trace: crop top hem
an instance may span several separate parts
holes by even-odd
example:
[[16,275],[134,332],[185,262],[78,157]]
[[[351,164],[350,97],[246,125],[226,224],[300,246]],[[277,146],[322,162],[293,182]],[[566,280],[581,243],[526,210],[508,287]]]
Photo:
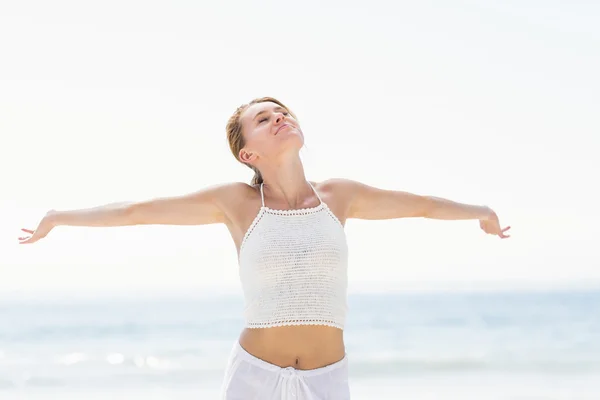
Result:
[[344,330],[343,324],[337,323],[332,321],[314,320],[297,320],[295,321],[286,321],[264,322],[262,323],[258,322],[254,323],[250,322],[246,322],[245,327],[253,329],[260,328],[280,327],[284,326],[317,325],[321,325],[333,327]]

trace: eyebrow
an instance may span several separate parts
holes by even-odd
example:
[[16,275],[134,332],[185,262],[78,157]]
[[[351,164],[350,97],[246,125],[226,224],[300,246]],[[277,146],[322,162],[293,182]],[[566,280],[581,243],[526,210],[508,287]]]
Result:
[[[253,119],[254,121],[260,115],[268,111],[269,110],[263,110],[258,113],[257,113]],[[272,111],[283,110],[287,112],[287,110],[286,109],[280,106],[276,106]]]

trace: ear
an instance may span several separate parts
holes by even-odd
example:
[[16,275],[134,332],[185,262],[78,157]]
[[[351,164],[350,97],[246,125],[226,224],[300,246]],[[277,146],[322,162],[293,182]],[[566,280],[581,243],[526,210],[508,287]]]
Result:
[[239,158],[242,162],[247,163],[253,161],[256,157],[256,155],[255,154],[244,149],[241,149],[239,153]]

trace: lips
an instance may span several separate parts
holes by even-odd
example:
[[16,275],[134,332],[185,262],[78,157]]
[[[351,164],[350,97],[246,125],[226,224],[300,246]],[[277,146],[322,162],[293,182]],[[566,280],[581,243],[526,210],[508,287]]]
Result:
[[290,127],[289,126],[288,124],[284,124],[278,128],[275,134],[276,135],[278,134],[280,130],[286,127]]

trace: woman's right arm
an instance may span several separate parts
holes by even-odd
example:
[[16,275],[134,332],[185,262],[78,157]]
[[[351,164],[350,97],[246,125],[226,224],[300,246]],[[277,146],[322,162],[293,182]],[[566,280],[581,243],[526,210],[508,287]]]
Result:
[[52,210],[47,213],[35,231],[23,229],[23,231],[32,235],[28,237],[19,237],[20,243],[32,243],[46,236],[54,227],[65,226],[108,227],[157,224],[166,225],[198,225],[220,223],[224,223],[226,216],[224,204],[226,200],[240,196],[241,188],[246,184],[237,182],[211,186],[192,193],[178,196],[157,198],[136,202],[113,203],[91,208],[65,211]]

